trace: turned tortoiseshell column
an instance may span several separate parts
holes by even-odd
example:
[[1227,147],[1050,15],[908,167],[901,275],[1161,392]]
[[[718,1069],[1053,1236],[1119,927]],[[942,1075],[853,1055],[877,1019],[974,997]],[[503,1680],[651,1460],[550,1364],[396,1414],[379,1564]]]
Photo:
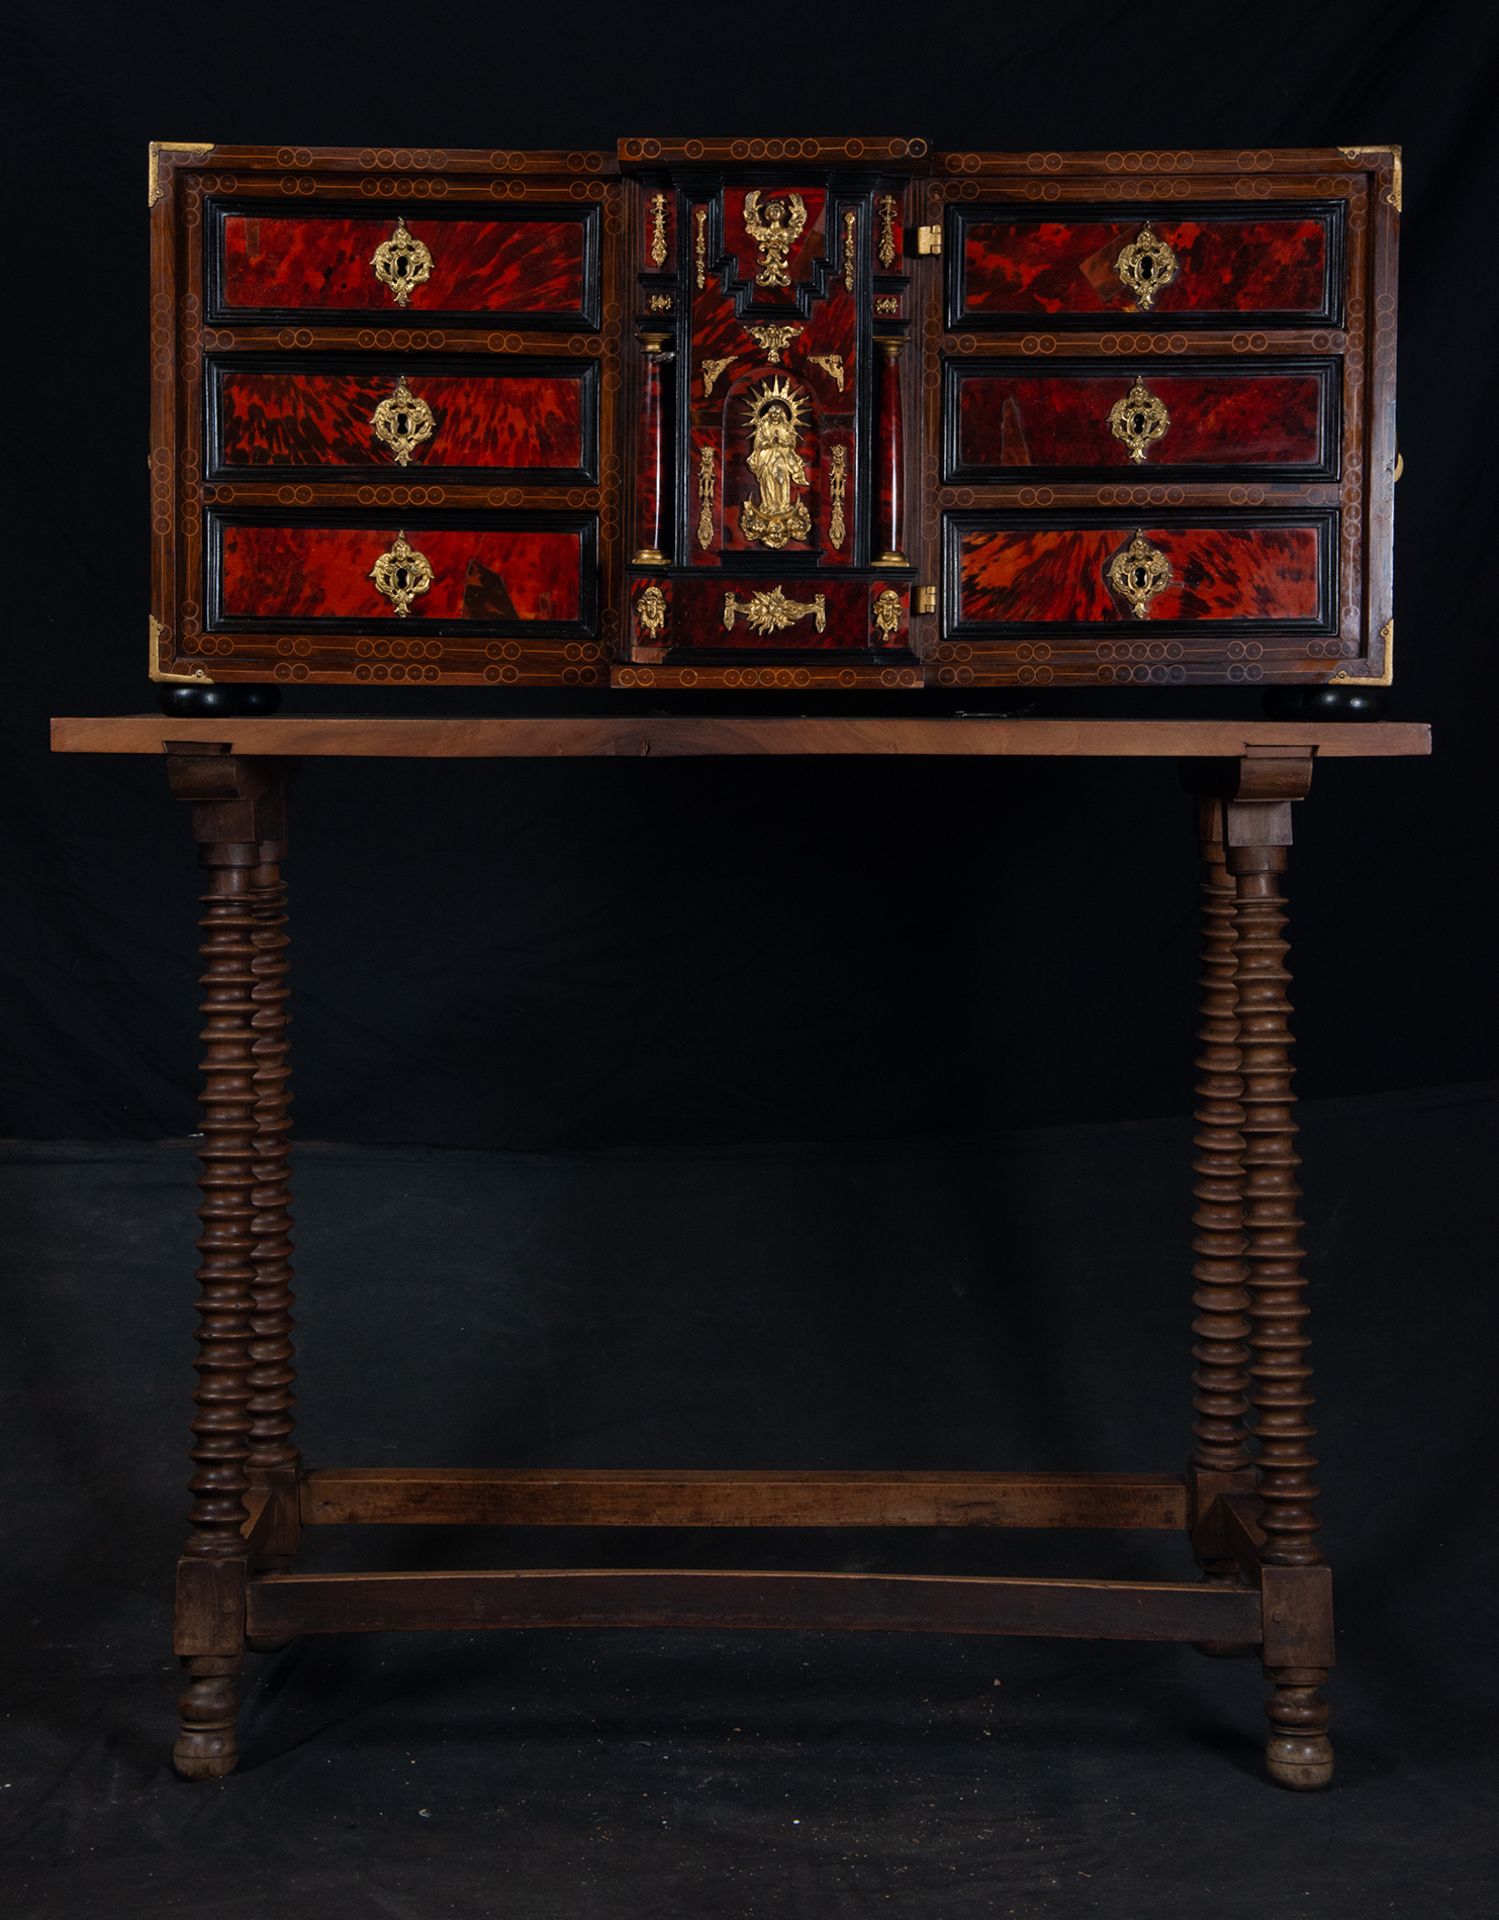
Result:
[[637,477],[637,548],[631,560],[635,566],[666,566],[669,562],[669,470],[665,386],[670,355],[667,350],[669,335],[650,331],[640,336],[643,350],[640,429]]
[[187,1676],[174,1759],[178,1772],[192,1779],[219,1778],[235,1767],[238,1684],[245,1648],[245,1591],[252,1562],[285,1565],[296,1547],[297,1457],[291,1439],[290,1226],[287,1157],[284,892],[278,871],[285,851],[286,763],[242,760],[185,743],[168,760],[172,792],[192,803],[193,831],[206,877],[201,922],[203,1054],[198,1360],[189,1533],[179,1562],[173,1643]]
[[877,341],[881,354],[878,372],[878,404],[876,430],[876,469],[874,495],[873,566],[906,567],[909,563],[902,546],[904,506],[904,450],[900,363],[904,340],[895,336],[880,336]]

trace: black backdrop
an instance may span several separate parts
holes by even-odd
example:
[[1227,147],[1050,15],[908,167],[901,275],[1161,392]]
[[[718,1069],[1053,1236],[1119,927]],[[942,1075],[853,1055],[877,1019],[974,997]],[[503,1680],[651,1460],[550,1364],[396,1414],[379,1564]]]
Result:
[[[1324,769],[1304,814],[1292,882],[1305,1094],[1353,1093],[1485,1079],[1496,1065],[1480,989],[1492,961],[1474,905],[1472,840],[1486,796],[1475,739],[1491,687],[1495,256],[1492,244],[1497,17],[1434,4],[926,6],[904,11],[445,6],[92,8],[30,3],[7,46],[18,165],[6,199],[7,265],[5,612],[5,1104],[0,1130],[36,1138],[182,1135],[191,1125],[193,876],[185,826],[154,765],[48,760],[47,714],[146,707],[146,146],[149,137],[279,143],[608,146],[620,132],[906,130],[952,147],[1218,146],[1404,142],[1396,715],[1439,724],[1433,764]],[[1182,1110],[1187,1099],[1194,912],[1188,811],[1167,769],[675,764],[317,768],[303,776],[294,846],[298,1112],[304,1137],[538,1147],[862,1138]],[[1256,695],[1055,696],[1043,712],[1257,712]],[[466,692],[382,699],[380,711],[557,711],[543,698]],[[356,697],[334,688],[294,695],[298,711],[348,709]]]
[[[26,3],[3,43],[15,159],[4,205],[4,681],[0,1128],[31,1137],[0,1156],[0,1482],[8,1554],[0,1594],[0,1907],[24,1920],[211,1912],[228,1920],[510,1911],[533,1920],[718,1914],[1229,1915],[1488,1920],[1493,1911],[1491,1755],[1493,1539],[1473,1466],[1494,1458],[1492,1093],[1492,960],[1486,916],[1494,429],[1495,18],[1435,4],[913,6],[901,16],[860,7],[120,6]],[[919,131],[938,145],[1069,148],[1405,143],[1395,715],[1438,724],[1434,761],[1324,767],[1300,816],[1292,875],[1302,1091],[1331,1098],[1306,1110],[1310,1268],[1340,1625],[1334,1797],[1280,1795],[1260,1782],[1258,1675],[1181,1649],[885,1637],[570,1635],[319,1642],[254,1666],[241,1776],[207,1796],[171,1781],[166,1618],[189,1376],[192,1154],[194,1061],[194,873],[185,820],[153,764],[47,758],[47,714],[146,707],[146,140],[597,146],[631,131]],[[318,1462],[1170,1467],[1186,1443],[1186,1220],[1196,872],[1187,805],[1169,768],[684,762],[309,767],[293,839],[297,1115],[303,1138],[410,1145],[308,1148],[297,1163],[301,1439]],[[418,1528],[401,1543],[316,1538],[315,1558],[849,1565],[997,1571],[1167,1571],[1161,1541],[943,1533],[936,1538],[435,1538]],[[1195,694],[1055,700],[1052,712],[1254,712],[1248,701]],[[541,698],[395,695],[379,711],[550,711]],[[431,1153],[450,1145],[624,1152]]]

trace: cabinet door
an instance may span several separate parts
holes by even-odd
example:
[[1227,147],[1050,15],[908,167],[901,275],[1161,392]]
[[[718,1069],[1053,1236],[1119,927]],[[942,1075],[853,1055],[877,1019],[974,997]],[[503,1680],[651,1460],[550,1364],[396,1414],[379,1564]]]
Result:
[[934,156],[927,219],[940,228],[941,272],[924,287],[925,432],[936,460],[929,528],[940,550],[940,638],[927,657],[939,684],[1379,682],[1390,677],[1395,233],[1401,188],[1398,149]]
[[917,388],[904,313],[884,311],[909,281],[907,242],[926,145],[918,140],[623,141],[619,153],[626,172],[628,295],[633,307],[626,465],[637,481],[629,532],[626,663],[615,672],[618,685],[800,688],[920,685],[911,614],[917,569],[904,532],[915,452],[903,434]]
[[612,155],[178,147],[153,149],[153,677],[167,680],[393,684],[603,685],[617,625],[622,478],[617,436],[621,330],[608,292],[618,274],[621,189]]

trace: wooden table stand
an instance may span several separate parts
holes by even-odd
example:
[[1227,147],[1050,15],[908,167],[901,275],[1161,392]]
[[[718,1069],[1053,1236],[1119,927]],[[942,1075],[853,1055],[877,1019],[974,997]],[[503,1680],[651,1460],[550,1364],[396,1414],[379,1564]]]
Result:
[[[1207,1653],[1259,1653],[1269,1686],[1266,1762],[1271,1778],[1294,1789],[1327,1785],[1333,1766],[1322,1688],[1334,1660],[1330,1575],[1318,1545],[1305,1285],[1302,1275],[1283,882],[1294,802],[1306,796],[1316,759],[1427,753],[1427,729],[1396,725],[958,720],[338,720],[260,718],[186,722],[149,717],[54,722],[58,751],[164,753],[173,793],[188,802],[205,877],[201,924],[203,1043],[199,1348],[188,1539],[178,1565],[174,1646],[187,1675],[174,1763],[190,1779],[220,1778],[236,1765],[236,1708],[245,1652],[304,1633],[577,1626],[893,1629],[1195,1643]],[[534,757],[667,754],[958,754],[1178,759],[1193,797],[1204,862],[1202,995],[1196,1114],[1192,1450],[1186,1474],[304,1469],[293,1440],[285,854],[288,782],[298,756]],[[830,1527],[961,1526],[1186,1530],[1201,1578],[1157,1581],[662,1569],[313,1573],[294,1570],[303,1527],[370,1523],[593,1526]]]

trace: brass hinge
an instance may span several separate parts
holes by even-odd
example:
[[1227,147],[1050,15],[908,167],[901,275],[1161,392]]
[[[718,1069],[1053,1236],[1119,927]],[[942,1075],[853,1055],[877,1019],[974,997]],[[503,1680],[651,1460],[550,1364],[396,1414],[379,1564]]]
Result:
[[931,256],[940,255],[942,251],[942,228],[940,223],[919,225],[916,230],[916,251],[919,256]]
[[913,590],[912,605],[912,613],[918,615],[926,615],[935,614],[937,610],[937,589],[935,585],[919,585]]

